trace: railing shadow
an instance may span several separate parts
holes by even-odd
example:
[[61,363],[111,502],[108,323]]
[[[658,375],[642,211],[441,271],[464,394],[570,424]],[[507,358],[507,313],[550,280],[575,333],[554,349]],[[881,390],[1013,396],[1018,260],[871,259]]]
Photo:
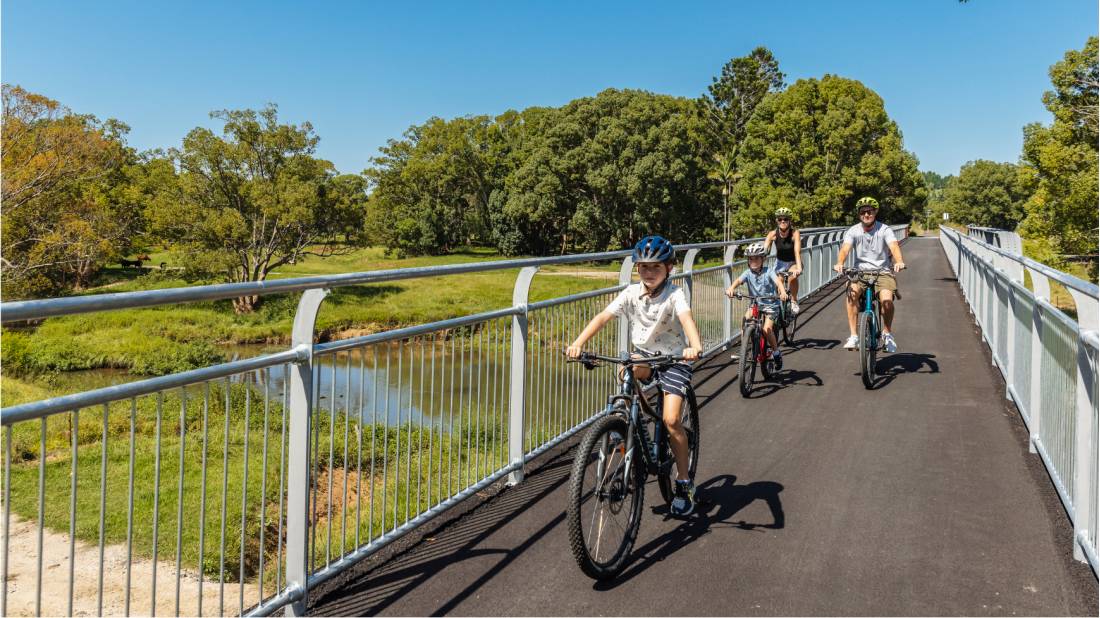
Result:
[[[594,583],[593,588],[602,591],[611,590],[627,582],[718,527],[752,531],[763,529],[783,529],[785,525],[785,516],[779,494],[785,488],[778,482],[760,481],[738,486],[735,475],[719,475],[698,485],[696,494],[699,501],[696,513],[690,516],[674,529],[633,550],[631,561],[625,571],[614,580]],[[771,522],[749,522],[743,519],[732,521],[736,515],[757,500],[763,500],[767,504],[772,518]],[[667,514],[667,505],[653,508],[654,513]]]
[[310,608],[310,613],[316,615],[376,615],[449,565],[488,555],[499,555],[499,561],[476,580],[450,597],[432,615],[442,615],[450,612],[564,520],[564,512],[560,513],[519,545],[508,549],[482,549],[477,546],[522,511],[553,493],[568,480],[572,465],[571,449],[540,468],[519,484],[457,519],[396,557],[375,567],[356,574],[343,585],[329,586]]

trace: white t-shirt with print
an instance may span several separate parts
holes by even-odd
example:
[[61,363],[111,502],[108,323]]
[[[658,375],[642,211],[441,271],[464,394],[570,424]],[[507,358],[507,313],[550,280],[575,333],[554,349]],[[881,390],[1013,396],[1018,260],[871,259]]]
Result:
[[653,354],[666,355],[679,355],[687,346],[686,337],[677,315],[690,311],[690,306],[682,289],[669,283],[656,298],[644,294],[645,290],[643,284],[635,282],[622,291],[607,307],[605,311],[630,320],[631,342],[636,349]]

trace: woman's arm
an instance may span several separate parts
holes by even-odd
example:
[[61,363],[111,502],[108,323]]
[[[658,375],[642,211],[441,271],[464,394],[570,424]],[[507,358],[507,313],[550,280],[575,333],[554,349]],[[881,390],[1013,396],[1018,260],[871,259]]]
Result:
[[691,311],[680,312],[677,316],[689,341],[689,347],[684,350],[683,355],[686,360],[694,360],[698,358],[702,351],[702,344],[700,336]]
[[567,347],[566,352],[567,356],[571,358],[575,358],[579,356],[585,344],[611,320],[616,316],[608,311],[603,311],[595,316],[588,324],[574,342]]
[[795,265],[798,272],[795,274],[799,274],[802,272],[801,247],[800,231],[794,229],[793,234],[794,245]]
[[764,250],[766,256],[774,240],[776,232],[773,230],[766,235],[764,243]]

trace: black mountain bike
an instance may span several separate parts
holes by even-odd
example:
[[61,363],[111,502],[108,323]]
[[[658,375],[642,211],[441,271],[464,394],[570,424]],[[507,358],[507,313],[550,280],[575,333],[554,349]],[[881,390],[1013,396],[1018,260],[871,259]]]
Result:
[[[675,463],[662,415],[662,397],[659,388],[648,389],[637,383],[632,370],[634,365],[650,365],[656,372],[684,358],[680,356],[663,356],[627,359],[584,353],[574,360],[590,370],[605,362],[622,366],[620,392],[610,396],[602,416],[587,430],[576,451],[570,482],[567,515],[570,545],[577,564],[586,575],[598,580],[614,579],[623,569],[638,534],[644,498],[644,488],[649,475],[656,475],[660,491],[666,503],[670,504],[674,496]],[[689,474],[693,480],[698,463],[699,441],[699,419],[695,395],[689,384],[682,411],[682,421],[689,443]]]
[[[782,341],[789,346],[794,346],[794,341],[793,336],[797,326],[798,314],[793,312],[791,308],[791,297],[788,295],[788,300],[781,302],[779,310],[775,318],[775,326],[782,335]],[[784,286],[788,293],[790,292],[789,281],[790,274],[787,272],[778,272],[778,276],[782,278]]]
[[764,300],[775,300],[779,298],[773,295],[757,296],[747,294],[735,293],[737,299],[746,298],[751,300],[751,313],[750,317],[743,319],[740,349],[740,368],[739,383],[740,391],[743,397],[749,397],[756,378],[756,371],[759,367],[764,380],[770,380],[775,372],[774,361],[771,350],[767,343],[763,328],[766,317],[760,308],[759,301]]

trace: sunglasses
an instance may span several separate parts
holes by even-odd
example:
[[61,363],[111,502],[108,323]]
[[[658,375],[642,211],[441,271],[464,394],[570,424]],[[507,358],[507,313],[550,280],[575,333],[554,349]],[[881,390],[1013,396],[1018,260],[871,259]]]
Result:
[[871,208],[865,208],[867,209],[862,209],[858,211],[859,215],[862,216],[866,214],[872,214],[876,212],[876,210]]
[[789,222],[791,219],[788,217],[778,217],[776,220],[779,222]]

